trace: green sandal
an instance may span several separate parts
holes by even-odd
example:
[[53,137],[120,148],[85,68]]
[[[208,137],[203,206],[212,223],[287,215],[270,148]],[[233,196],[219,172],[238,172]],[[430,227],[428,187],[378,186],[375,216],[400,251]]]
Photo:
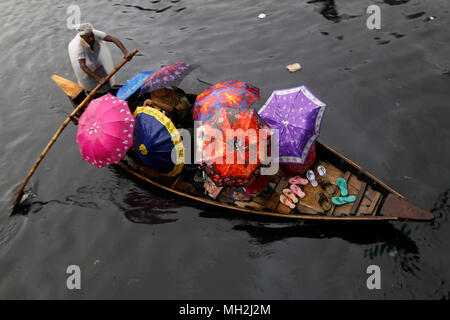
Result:
[[356,200],[356,197],[353,195],[349,196],[345,196],[347,197],[340,196],[338,197],[334,197],[330,200],[336,205],[342,205],[353,202]]
[[336,183],[340,189],[341,191],[341,196],[345,196],[344,197],[348,195],[347,183],[346,180],[341,177],[340,177],[336,179]]

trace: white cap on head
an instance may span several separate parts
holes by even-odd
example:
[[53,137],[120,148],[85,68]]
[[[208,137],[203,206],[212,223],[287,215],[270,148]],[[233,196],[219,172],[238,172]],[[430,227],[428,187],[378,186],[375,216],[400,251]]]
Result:
[[93,27],[91,23],[83,23],[76,27],[76,29],[77,31],[80,36],[83,36],[92,32],[93,32]]

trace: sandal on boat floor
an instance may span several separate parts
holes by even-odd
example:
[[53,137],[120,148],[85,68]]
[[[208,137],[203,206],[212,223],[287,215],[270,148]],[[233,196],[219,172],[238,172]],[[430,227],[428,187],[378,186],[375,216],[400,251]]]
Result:
[[317,168],[317,172],[319,173],[319,176],[324,177],[326,176],[326,169],[323,165],[319,165]]
[[280,195],[280,202],[285,205],[292,209],[296,208],[295,207],[295,205],[290,198],[289,198],[284,195]]
[[243,199],[237,198],[235,197],[235,193],[238,194],[242,195],[241,194],[243,193],[240,193],[236,191],[232,193],[232,198],[234,202],[244,202],[248,203],[253,201],[252,200],[251,198],[249,199]]
[[300,198],[304,198],[305,196],[305,194],[302,189],[298,186],[294,184],[293,183],[290,187],[290,190],[296,195]]
[[293,177],[289,179],[289,183],[293,185],[299,184],[303,185],[307,185],[309,182],[308,180],[303,178],[299,176],[294,176],[296,177]]
[[354,202],[356,199],[357,198],[353,195],[349,196],[345,196],[334,197],[331,199],[334,204],[337,205],[343,205],[345,204]]
[[287,189],[283,189],[282,193],[291,200],[294,204],[298,203],[298,199],[294,193],[289,189],[285,188]]
[[341,191],[341,196],[345,196],[344,197],[348,195],[347,183],[345,179],[341,177],[340,177],[336,179],[336,183],[340,189]]
[[306,174],[307,178],[313,187],[317,187],[318,186],[318,182],[317,182],[313,171],[312,170],[308,170]]
[[332,207],[332,205],[329,200],[325,195],[323,192],[318,192],[320,193],[316,193],[316,199],[319,204],[324,211],[327,211],[331,209]]
[[336,186],[332,184],[330,180],[326,177],[322,176],[317,179],[318,182],[325,191],[330,195],[334,195],[337,190]]

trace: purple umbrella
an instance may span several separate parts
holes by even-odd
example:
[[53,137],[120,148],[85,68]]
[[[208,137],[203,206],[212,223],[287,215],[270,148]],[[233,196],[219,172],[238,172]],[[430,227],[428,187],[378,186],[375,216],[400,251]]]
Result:
[[321,123],[326,105],[318,99],[304,86],[287,89],[275,90],[263,106],[258,112],[263,120],[273,129],[279,130],[279,157],[280,163],[304,163],[313,144],[319,135]]
[[182,62],[178,62],[164,67],[147,77],[140,91],[140,95],[162,88],[174,86],[178,86],[187,74],[195,68],[195,67],[187,63]]

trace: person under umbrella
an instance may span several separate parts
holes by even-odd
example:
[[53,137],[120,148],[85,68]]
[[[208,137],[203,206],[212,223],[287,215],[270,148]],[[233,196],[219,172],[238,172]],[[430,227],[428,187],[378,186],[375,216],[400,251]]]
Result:
[[[217,127],[225,132],[227,130],[226,126],[230,124],[232,129],[250,129],[242,118],[240,123],[234,120],[239,117],[244,118],[247,116],[257,123],[259,122],[258,117],[253,116],[254,111],[252,106],[255,101],[260,99],[259,88],[242,81],[233,80],[231,81],[222,81],[212,86],[197,96],[193,109],[193,119],[202,122],[202,127],[206,129],[210,125],[218,120],[224,123]],[[259,176],[258,170],[254,171],[250,179],[245,178],[243,183],[239,180],[230,183],[237,189],[233,194],[233,198],[237,201],[244,201],[248,202],[252,200],[247,194],[257,195],[267,185],[267,181]],[[248,150],[250,141],[242,139],[238,139],[243,144],[247,143],[246,147]],[[238,168],[239,164],[231,164],[229,168]],[[243,167],[250,171],[256,167],[248,166]],[[220,168],[221,164],[209,164],[216,168]],[[205,171],[211,173],[209,166],[204,166]],[[224,121],[229,115],[231,122]],[[268,128],[265,124],[261,124],[261,127]],[[215,182],[221,184],[221,181],[213,181]],[[239,143],[234,146],[239,147]],[[230,184],[227,180],[225,183]],[[229,140],[226,144],[230,144]]]
[[184,166],[184,146],[179,132],[176,128],[171,120],[161,112],[151,107],[146,106],[144,107],[138,107],[134,113],[136,121],[136,125],[134,133],[133,147],[141,163],[146,167],[152,170],[156,173],[171,176],[176,176],[181,172]]
[[186,96],[182,90],[176,87],[171,88],[163,88],[150,92],[150,97],[144,101],[144,106],[150,106],[162,112],[172,120],[177,127],[186,128],[192,128],[193,126],[192,107]]
[[161,111],[172,119],[176,126],[186,128],[193,127],[192,112],[192,107],[182,90],[177,87],[188,73],[190,73],[195,67],[187,63],[182,62],[178,62],[167,66],[165,66],[148,77],[140,90],[140,96],[145,99],[144,106],[151,106]]
[[[249,199],[243,194],[243,190],[239,187],[251,186],[257,181],[260,175],[260,170],[266,156],[265,149],[260,145],[268,141],[261,141],[262,137],[268,140],[270,133],[270,129],[253,108],[229,108],[221,108],[198,128],[199,132],[197,135],[197,152],[201,155],[196,158],[201,160],[201,167],[213,182],[218,186],[231,186],[236,188],[233,198],[237,201],[243,201]],[[260,131],[265,131],[267,134],[260,134]]]

